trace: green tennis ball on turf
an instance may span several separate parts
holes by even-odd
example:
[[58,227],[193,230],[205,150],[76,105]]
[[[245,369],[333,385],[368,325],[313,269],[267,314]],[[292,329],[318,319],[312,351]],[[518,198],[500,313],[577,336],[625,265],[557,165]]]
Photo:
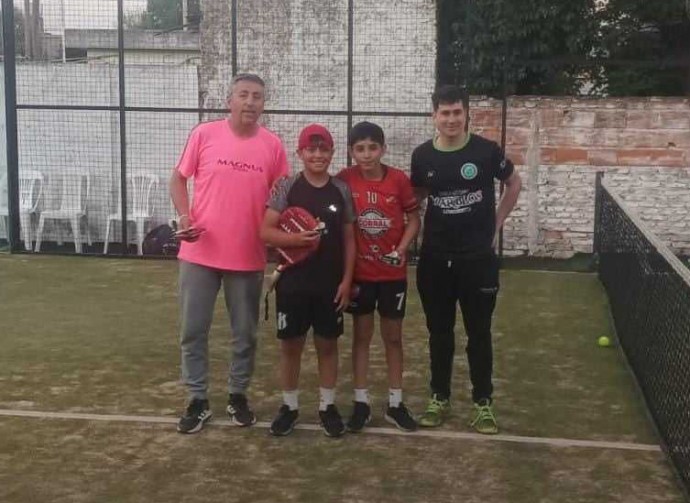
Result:
[[601,347],[607,347],[611,346],[611,342],[608,336],[600,336],[598,340],[598,345]]

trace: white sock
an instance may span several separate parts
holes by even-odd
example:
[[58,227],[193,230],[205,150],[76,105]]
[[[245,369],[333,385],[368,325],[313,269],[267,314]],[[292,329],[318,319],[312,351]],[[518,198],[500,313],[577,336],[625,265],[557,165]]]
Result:
[[402,401],[402,389],[389,389],[389,406],[392,407],[399,407],[399,406]]
[[283,391],[283,400],[284,404],[288,406],[290,410],[294,411],[299,409],[298,397],[299,391],[295,389],[296,390]]
[[369,398],[368,391],[365,387],[364,389],[354,389],[354,400],[357,402],[361,402],[369,404]]
[[325,411],[329,405],[334,404],[335,398],[335,389],[330,389],[319,387],[320,400],[319,409],[321,411]]

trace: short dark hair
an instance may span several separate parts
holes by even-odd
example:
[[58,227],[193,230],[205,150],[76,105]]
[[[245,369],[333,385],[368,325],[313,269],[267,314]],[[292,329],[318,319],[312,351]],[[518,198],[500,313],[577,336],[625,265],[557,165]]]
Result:
[[434,111],[438,110],[440,104],[452,104],[461,102],[467,112],[469,108],[469,94],[465,89],[455,85],[440,85],[432,95],[432,102]]
[[231,84],[231,88],[236,84],[241,81],[246,81],[253,82],[265,87],[265,83],[263,79],[256,74],[248,73],[239,73],[232,78]]
[[348,135],[348,146],[352,147],[356,143],[363,140],[368,139],[383,146],[385,143],[385,138],[383,130],[381,127],[374,123],[364,121],[353,126]]

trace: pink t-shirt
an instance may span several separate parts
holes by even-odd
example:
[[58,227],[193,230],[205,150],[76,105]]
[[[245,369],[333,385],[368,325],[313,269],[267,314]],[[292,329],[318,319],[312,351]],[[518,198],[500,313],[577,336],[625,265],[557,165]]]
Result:
[[192,130],[177,167],[182,177],[194,179],[191,215],[194,226],[206,229],[195,243],[182,242],[178,258],[192,263],[225,270],[242,271],[256,271],[264,269],[266,264],[266,249],[259,236],[259,232],[270,190],[275,180],[288,173],[289,168],[286,154],[281,141],[276,135],[262,127],[250,138],[238,137],[230,127],[228,120],[224,119],[200,124]]

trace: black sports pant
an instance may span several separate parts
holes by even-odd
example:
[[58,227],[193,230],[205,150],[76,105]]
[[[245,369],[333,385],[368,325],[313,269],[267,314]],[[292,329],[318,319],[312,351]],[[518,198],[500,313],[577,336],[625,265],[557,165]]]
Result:
[[431,365],[431,390],[442,398],[449,398],[455,345],[456,303],[459,303],[468,340],[466,350],[473,389],[472,393],[474,402],[491,397],[493,391],[492,378],[492,367],[493,359],[491,333],[491,322],[499,286],[498,275],[499,267],[498,258],[492,253],[473,258],[456,258],[422,255],[417,268],[417,286],[425,313],[430,337],[429,345]]

